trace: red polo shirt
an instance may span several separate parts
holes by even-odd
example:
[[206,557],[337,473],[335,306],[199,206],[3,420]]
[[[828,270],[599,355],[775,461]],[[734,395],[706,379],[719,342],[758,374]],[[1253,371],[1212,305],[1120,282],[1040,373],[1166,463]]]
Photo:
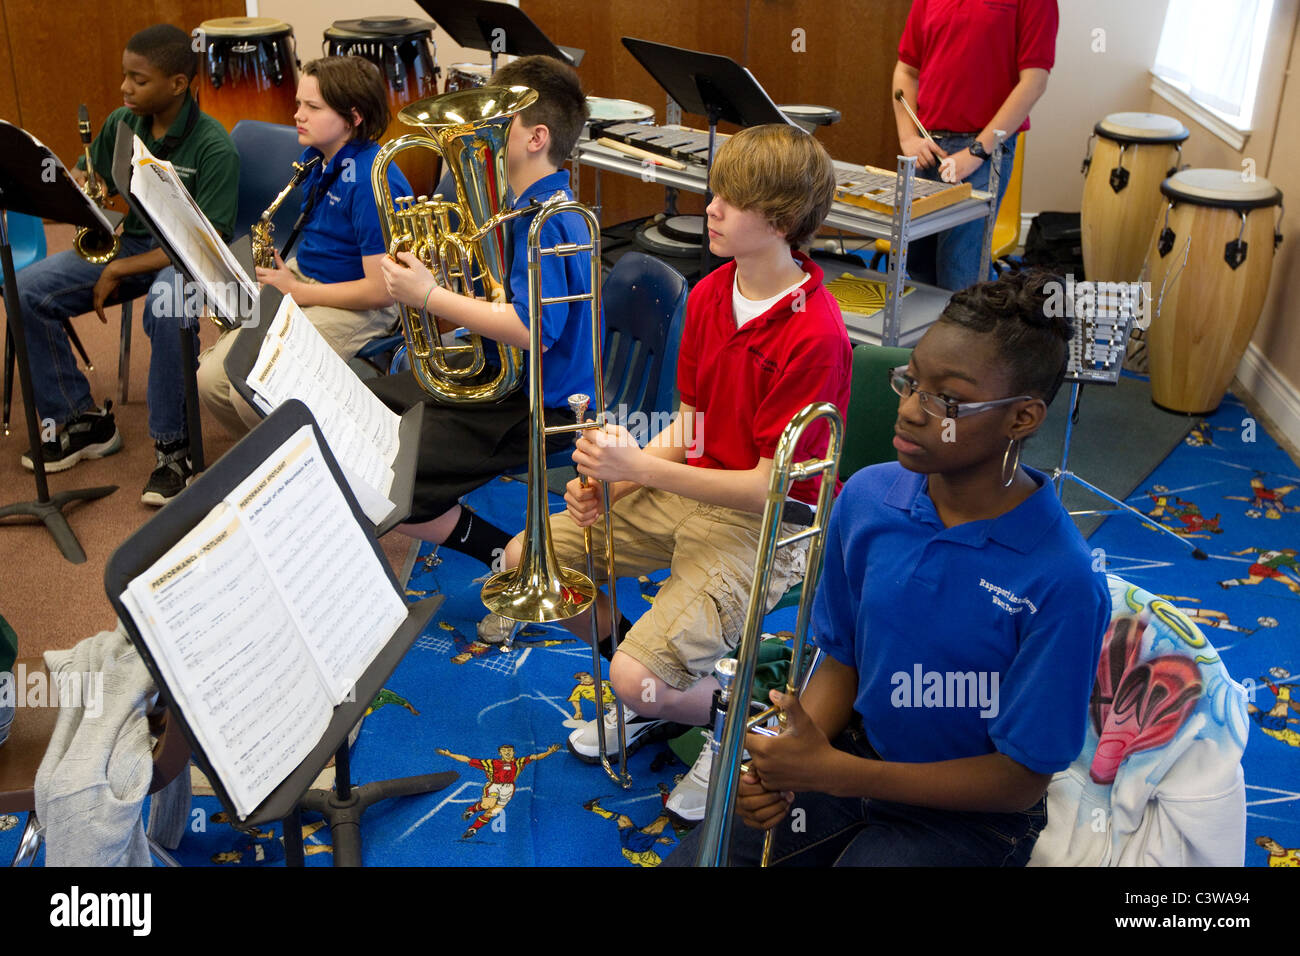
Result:
[[[829,401],[847,415],[852,367],[851,348],[837,302],[822,285],[823,271],[802,253],[793,253],[807,277],[804,283],[766,312],[737,329],[731,298],[736,270],[734,261],[720,267],[700,282],[689,296],[678,363],[678,385],[682,403],[696,408],[696,447],[687,457],[688,464],[709,468],[748,471],[762,458],[773,458],[782,432],[797,412],[814,401]],[[825,455],[828,427],[820,423],[806,430],[797,449],[796,462]],[[795,484],[790,494],[799,500],[815,505],[820,481],[819,477]]]
[[[914,0],[900,41],[899,60],[919,70],[917,116],[928,129],[961,132],[982,131],[1019,81],[1019,70],[1033,68],[1052,69],[1059,16],[1056,0]],[[1019,129],[1029,130],[1028,117]]]

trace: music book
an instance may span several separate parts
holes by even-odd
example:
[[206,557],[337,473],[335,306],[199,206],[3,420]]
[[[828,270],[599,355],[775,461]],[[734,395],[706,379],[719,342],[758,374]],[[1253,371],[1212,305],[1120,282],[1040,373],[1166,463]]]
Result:
[[263,339],[253,364],[245,379],[261,412],[268,413],[291,398],[301,400],[312,413],[340,465],[361,508],[376,526],[396,507],[390,497],[395,478],[394,464],[398,456],[401,417],[387,408],[333,350],[290,295],[284,295]]
[[130,580],[120,598],[201,751],[222,783],[240,819],[247,818],[318,746],[338,705],[349,698],[353,687],[407,619],[408,610],[336,479],[309,423],[297,428],[156,561]]
[[258,314],[256,307],[260,292],[258,285],[235,257],[189,193],[170,163],[156,158],[126,124],[119,124],[117,153],[121,151],[123,142],[130,142],[129,194],[142,208],[148,222],[155,226],[164,247],[187,277],[197,283],[209,304],[233,327]]
[[[7,210],[80,226],[100,228],[108,232],[114,231],[124,217],[120,212],[102,209],[86,195],[54,152],[28,131],[4,120],[0,120],[0,148],[9,160],[19,160],[24,177],[6,185],[5,205]],[[49,185],[63,184],[51,191]],[[104,171],[96,171],[102,177]]]

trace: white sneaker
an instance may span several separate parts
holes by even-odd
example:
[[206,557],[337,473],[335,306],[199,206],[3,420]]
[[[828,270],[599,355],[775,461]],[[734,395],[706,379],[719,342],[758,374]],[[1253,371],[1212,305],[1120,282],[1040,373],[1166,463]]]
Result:
[[666,810],[672,815],[688,823],[697,823],[704,820],[709,782],[713,758],[712,735],[708,732],[704,732],[704,745],[689,772],[674,788],[665,805]]
[[[585,722],[570,734],[567,747],[576,758],[588,763],[599,763],[601,754],[597,721],[593,719]],[[623,706],[626,752],[628,757],[653,736],[653,731],[666,725],[667,721],[639,716],[629,708]],[[617,713],[614,707],[609,707],[604,715],[605,737],[608,757],[612,762],[618,758]]]

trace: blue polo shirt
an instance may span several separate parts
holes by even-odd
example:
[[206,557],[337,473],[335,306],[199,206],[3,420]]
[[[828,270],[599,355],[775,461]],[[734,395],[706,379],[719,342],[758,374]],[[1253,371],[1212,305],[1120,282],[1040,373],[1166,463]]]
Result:
[[1103,573],[1092,570],[1092,556],[1045,475],[1026,467],[1040,488],[1016,508],[997,518],[945,528],[928,493],[928,478],[893,462],[860,470],[846,483],[833,511],[812,622],[819,646],[835,660],[858,671],[856,707],[873,748],[887,761],[931,762],[1000,752],[1037,773],[1052,773],[1066,768],[1081,750],[1101,642],[1110,617],[1110,597]]
[[[543,308],[541,338],[546,350],[542,358],[545,407],[565,409],[569,395],[580,392],[594,397],[594,365],[589,302],[551,304]],[[544,256],[540,258],[542,295],[547,298],[588,293],[591,289],[589,254],[583,253],[571,256]],[[529,228],[533,215],[523,215],[509,222],[512,259],[509,280],[509,295],[522,323],[529,328],[529,295],[527,249]],[[543,249],[563,242],[586,243],[590,238],[585,220],[576,213],[566,213],[549,218],[541,229],[540,238]],[[527,206],[534,198],[543,202],[558,191],[571,199],[568,170],[559,170],[540,179],[525,190],[517,199],[513,208]]]
[[[315,166],[300,188],[304,207],[323,180],[329,183],[302,229],[297,249],[298,267],[308,277],[324,283],[352,281],[364,278],[363,257],[387,252],[371,185],[371,169],[379,147],[377,143],[352,141],[345,144],[325,167]],[[409,195],[412,190],[400,170],[391,164],[387,173],[392,196]],[[302,153],[300,161],[323,155],[314,146]]]

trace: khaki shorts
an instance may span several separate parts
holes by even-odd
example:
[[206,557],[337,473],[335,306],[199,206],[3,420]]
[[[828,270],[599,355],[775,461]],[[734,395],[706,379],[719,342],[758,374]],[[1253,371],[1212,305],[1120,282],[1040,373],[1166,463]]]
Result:
[[[712,672],[714,664],[736,646],[742,632],[755,570],[762,516],[708,504],[656,489],[640,488],[615,503],[613,527],[617,576],[637,576],[668,567],[672,574],[618,647],[674,689],[684,690]],[[770,610],[789,588],[803,579],[807,540],[779,549],[773,564],[765,610]],[[584,533],[565,513],[552,515],[550,525],[557,559],[567,567],[585,570]],[[599,519],[592,528],[597,583],[604,583],[604,521]],[[796,525],[782,524],[782,537],[801,531]]]

